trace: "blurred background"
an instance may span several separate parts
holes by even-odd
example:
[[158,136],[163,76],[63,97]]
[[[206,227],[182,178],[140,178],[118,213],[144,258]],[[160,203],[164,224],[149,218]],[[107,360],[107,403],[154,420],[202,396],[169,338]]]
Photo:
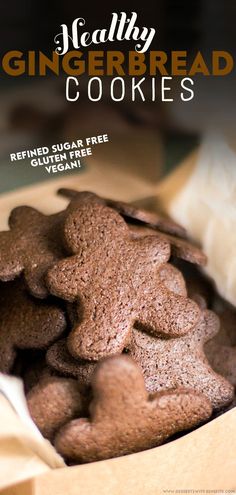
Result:
[[[121,103],[112,102],[107,88],[101,102],[89,102],[84,91],[77,103],[67,103],[65,96],[65,78],[53,76],[43,77],[10,77],[1,72],[0,86],[0,193],[42,180],[55,179],[56,175],[48,175],[43,166],[32,168],[25,162],[19,162],[13,167],[10,163],[9,154],[18,151],[93,135],[108,133],[111,142],[96,149],[94,159],[127,168],[150,181],[157,181],[180,161],[194,148],[209,129],[218,129],[234,134],[236,87],[234,74],[222,78],[204,77],[195,78],[195,98],[189,103],[180,102],[178,81],[176,77],[172,91],[173,103],[149,102],[131,102],[128,97]],[[60,30],[60,23],[70,23],[77,17],[85,17],[87,30],[108,27],[112,11],[137,12],[139,25],[157,28],[150,50],[187,50],[192,57],[199,49],[209,61],[211,50],[228,50],[234,54],[235,44],[236,0],[160,0],[156,2],[146,2],[140,9],[136,3],[126,2],[125,7],[76,1],[12,0],[0,4],[1,59],[8,50],[40,50],[49,55],[54,48],[54,37]],[[133,46],[123,43],[109,45],[110,50],[129,51]],[[96,49],[109,48],[103,46]]]

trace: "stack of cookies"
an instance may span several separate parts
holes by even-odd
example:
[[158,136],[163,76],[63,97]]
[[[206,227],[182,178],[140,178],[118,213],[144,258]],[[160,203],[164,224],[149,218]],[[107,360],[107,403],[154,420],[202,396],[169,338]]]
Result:
[[[206,260],[202,251],[187,240],[185,231],[171,220],[124,203],[102,198],[92,193],[62,189],[58,191],[70,200],[66,210],[48,217],[31,207],[23,206],[13,209],[9,219],[10,231],[0,232],[0,372],[18,374],[23,378],[30,412],[41,433],[52,442],[68,463],[84,463],[132,453],[160,445],[175,433],[190,429],[210,418],[213,411],[222,410],[232,402],[234,397],[235,373],[231,372],[236,352],[227,332],[227,345],[219,338],[220,320],[216,313],[206,308],[213,303],[208,284],[194,267],[204,265]],[[220,352],[225,353],[225,346],[230,354],[231,363],[227,370],[221,366]]]

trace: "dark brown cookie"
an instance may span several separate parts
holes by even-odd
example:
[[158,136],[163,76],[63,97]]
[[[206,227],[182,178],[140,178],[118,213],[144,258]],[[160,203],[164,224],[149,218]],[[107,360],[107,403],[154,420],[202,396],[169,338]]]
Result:
[[98,362],[93,362],[83,361],[76,359],[71,355],[67,349],[66,339],[62,339],[52,345],[48,350],[46,356],[46,360],[48,364],[52,369],[65,376],[73,377],[78,379],[78,382],[84,385],[89,385],[90,383],[92,374]]
[[[91,381],[91,377],[97,363],[90,361],[82,361],[74,358],[69,352],[67,348],[66,339],[61,339],[55,343],[48,349],[46,357],[47,362],[51,369],[65,376],[69,376],[77,378],[80,384],[89,385]],[[161,265],[159,272],[161,279],[168,289],[182,296],[186,296],[186,288],[184,279],[180,271],[179,271],[169,263]],[[74,304],[67,303],[67,311],[72,325],[76,322],[76,309]]]
[[220,408],[230,403],[233,398],[233,388],[227,380],[213,371],[204,353],[203,346],[208,341],[219,331],[219,321],[217,316],[211,311],[206,310],[202,312],[201,319],[194,329],[186,335],[175,339],[166,339],[153,337],[137,330],[133,330],[132,341],[128,352],[141,367],[143,371],[146,385],[148,391],[154,392],[171,388],[178,386],[188,387],[189,386],[195,390],[203,393],[208,397],[214,408]]
[[48,268],[65,255],[61,240],[61,223],[64,216],[64,212],[53,215],[46,216],[33,208],[26,206],[21,206],[14,209],[11,213],[9,220],[10,231],[0,232],[0,280],[5,281],[13,280],[17,276],[23,273],[27,285],[34,296],[41,298],[47,297],[48,293],[44,280],[45,274]]
[[16,355],[17,349],[46,349],[64,332],[66,325],[66,321],[63,311],[54,304],[48,303],[35,299],[29,296],[20,280],[15,280],[17,281],[0,284],[0,371],[5,372],[9,372],[13,366]]
[[145,389],[142,373],[136,364],[127,356],[119,356],[106,359],[98,364],[92,380],[94,396],[90,409],[91,413],[91,419],[75,419],[64,426],[57,434],[55,440],[55,446],[61,455],[70,460],[83,463],[106,459],[144,450],[159,445],[174,433],[191,428],[199,423],[208,419],[212,411],[209,400],[199,393],[181,388],[169,391],[161,392],[149,397]]
[[208,308],[213,308],[213,302],[215,297],[215,293],[213,283],[201,270],[202,269],[192,263],[189,263],[179,258],[172,258],[171,263],[182,273],[186,283],[188,295],[191,299],[197,294],[205,299]]
[[[120,201],[104,198],[97,196],[98,199],[106,205],[112,208],[122,215],[124,218],[138,221],[138,222],[152,226],[162,232],[175,235],[182,237],[186,237],[186,232],[184,228],[169,218],[163,216],[155,212],[148,211],[144,209],[138,208],[132,204]],[[71,200],[76,199],[82,192],[70,189],[62,188],[58,190],[58,194],[66,197]]]
[[48,273],[47,278],[48,287],[51,293],[68,301],[77,301],[77,321],[68,339],[68,349],[74,357],[94,361],[108,355],[120,353],[128,342],[132,328],[135,322],[155,334],[164,334],[168,336],[177,336],[186,333],[193,328],[199,317],[199,308],[194,302],[167,289],[162,280],[158,270],[170,257],[169,242],[154,236],[149,236],[138,239],[132,239],[127,224],[117,212],[99,203],[93,202],[83,203],[69,215],[65,223],[64,235],[68,251],[75,255],[57,263]]
[[220,315],[221,328],[219,334],[210,341],[205,345],[205,352],[208,359],[213,369],[217,372],[224,376],[230,383],[236,387],[236,311],[233,309],[225,309]]
[[169,263],[164,263],[160,268],[158,272],[159,274],[160,279],[165,286],[166,286],[168,290],[182,296],[187,297],[187,290],[186,286],[185,281],[180,271],[175,268],[174,266]]
[[29,411],[33,420],[34,421],[44,437],[52,440],[57,430],[70,420],[85,414],[84,404],[84,400],[78,384],[76,380],[66,378],[48,377],[41,380],[27,395],[27,400]]
[[161,239],[166,240],[170,244],[172,256],[176,257],[197,265],[204,266],[206,263],[207,259],[205,255],[200,248],[199,248],[191,242],[186,239],[182,239],[176,236],[160,232],[157,230],[152,229],[148,227],[137,225],[129,224],[129,227],[134,238],[138,238],[149,235],[157,236]]
[[220,344],[214,341],[209,342],[205,350],[206,354],[211,365],[214,370],[218,373],[222,375],[236,388],[236,346],[232,347],[230,345],[226,345]]
[[48,291],[45,282],[45,275],[48,269],[59,260],[65,257],[66,253],[63,243],[63,226],[68,214],[83,201],[92,201],[94,194],[85,192],[73,200],[64,211],[48,216],[41,213],[35,209],[28,206],[20,206],[12,210],[9,219],[10,231],[0,232],[0,280],[5,281],[11,281],[17,276],[23,273],[25,281],[30,291],[35,297],[44,298],[48,296]]

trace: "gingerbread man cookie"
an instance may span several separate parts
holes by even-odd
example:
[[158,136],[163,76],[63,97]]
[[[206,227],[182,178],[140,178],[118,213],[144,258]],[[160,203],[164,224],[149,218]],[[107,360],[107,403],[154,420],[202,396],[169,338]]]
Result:
[[91,415],[90,419],[76,419],[66,424],[57,434],[55,440],[55,446],[61,455],[69,460],[83,463],[95,461],[132,453],[155,447],[177,432],[189,429],[201,422],[207,420],[211,414],[212,410],[209,400],[201,394],[193,391],[181,388],[157,393],[152,396],[148,396],[141,371],[135,363],[127,356],[118,356],[105,359],[99,363],[93,376],[92,383],[94,398],[90,407]]
[[169,244],[165,240],[150,236],[135,239],[131,238],[129,228],[118,213],[110,208],[95,202],[83,203],[69,215],[65,223],[64,233],[67,250],[74,255],[61,261],[49,270],[47,277],[48,288],[51,293],[68,301],[77,301],[77,321],[68,339],[68,349],[74,357],[88,360],[97,360],[108,355],[120,353],[128,342],[134,323],[137,322],[153,334],[163,334],[170,337],[185,334],[195,326],[199,318],[199,308],[194,302],[167,289],[158,273],[158,269],[169,260],[170,253]]
[[34,296],[41,298],[45,298],[48,294],[44,279],[45,274],[48,268],[65,255],[61,240],[61,224],[64,217],[64,212],[48,216],[44,215],[35,209],[27,206],[21,206],[14,209],[11,213],[9,220],[10,231],[0,232],[0,280],[5,281],[9,281],[23,273],[27,285]]
[[203,349],[205,343],[215,336],[219,330],[219,318],[211,311],[207,310],[203,310],[200,320],[194,329],[186,335],[178,338],[167,339],[154,337],[134,329],[132,335],[132,341],[128,351],[134,360],[139,364],[143,371],[146,387],[150,392],[154,392],[171,388],[178,386],[190,387],[197,391],[204,393],[210,400],[214,408],[220,408],[230,403],[233,399],[234,390],[232,386],[225,378],[213,371],[207,359]]
[[4,372],[8,372],[12,369],[17,352],[17,349],[47,349],[56,339],[60,337],[66,327],[66,322],[64,312],[54,304],[34,299],[28,295],[20,279],[15,281],[0,284],[0,371]]

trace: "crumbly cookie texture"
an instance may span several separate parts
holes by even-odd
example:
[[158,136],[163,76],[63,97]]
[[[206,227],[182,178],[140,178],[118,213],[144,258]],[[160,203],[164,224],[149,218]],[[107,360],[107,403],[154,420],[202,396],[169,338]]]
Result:
[[121,352],[130,340],[133,326],[136,322],[152,334],[163,334],[169,337],[185,334],[195,326],[199,318],[199,308],[193,301],[168,289],[159,273],[159,269],[169,260],[170,254],[169,243],[152,235],[136,239],[131,238],[128,226],[118,212],[95,201],[81,203],[79,208],[71,213],[65,222],[64,235],[67,248],[74,255],[59,262],[48,271],[47,280],[49,291],[56,296],[71,302],[77,302],[77,321],[68,339],[68,348],[73,356],[81,359],[94,360]]

